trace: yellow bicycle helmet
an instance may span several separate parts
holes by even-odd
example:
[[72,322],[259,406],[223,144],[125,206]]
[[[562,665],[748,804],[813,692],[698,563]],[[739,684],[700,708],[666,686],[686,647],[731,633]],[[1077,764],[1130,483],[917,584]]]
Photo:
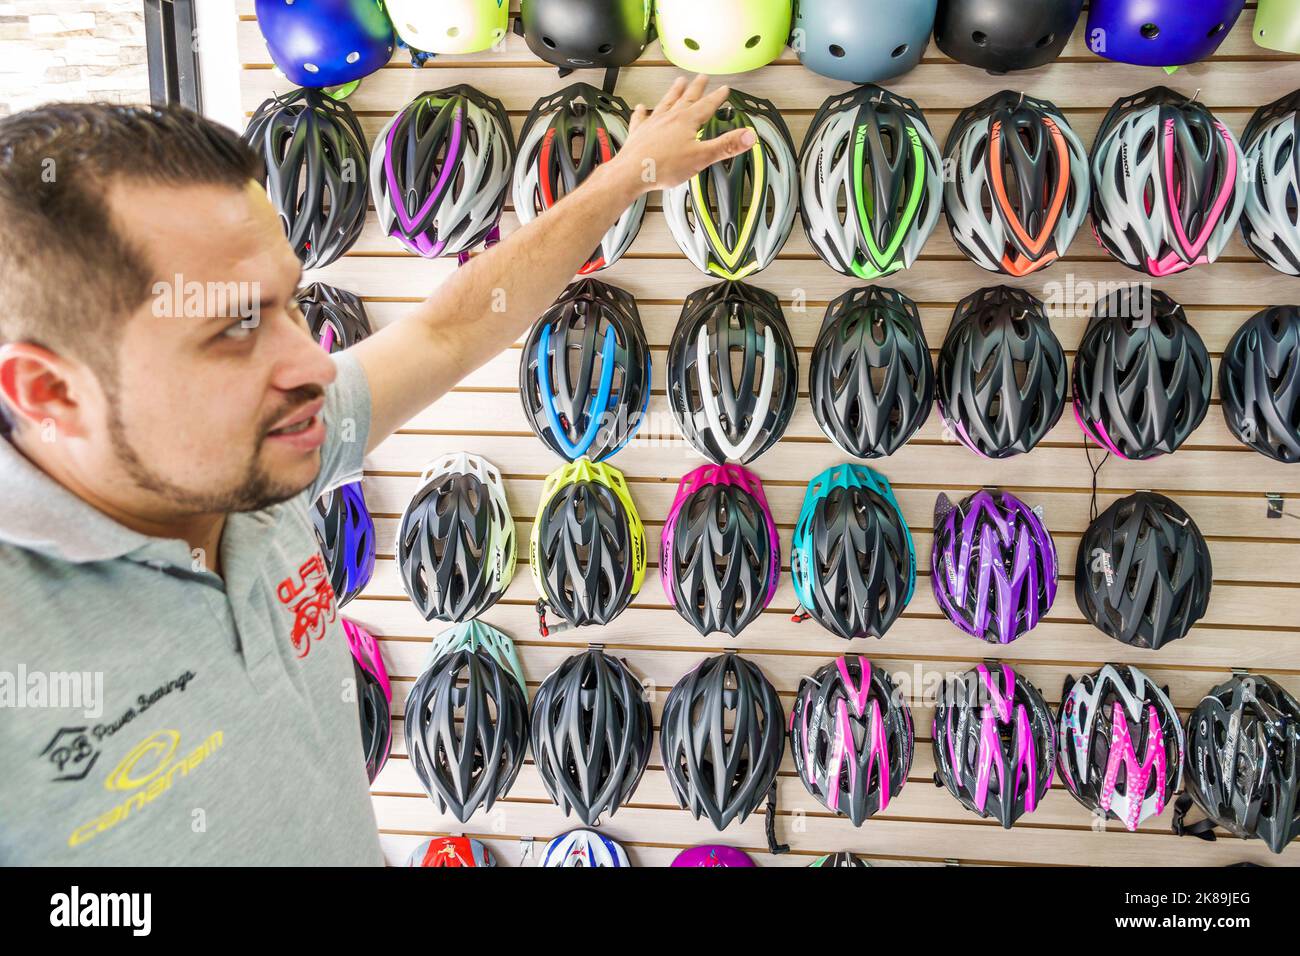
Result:
[[395,0],[387,0],[387,10],[398,36],[413,50],[439,54],[463,54],[479,52],[490,49],[504,38],[508,30],[509,0]]
[[735,74],[757,69],[779,58],[789,39],[793,14],[793,0],[656,0],[656,25],[664,55],[675,65],[690,72],[712,74]]
[[551,608],[573,626],[609,623],[623,611],[641,588],[646,570],[646,534],[622,473],[613,467],[584,457],[556,469],[546,480],[530,541],[530,567],[540,596],[539,611]]

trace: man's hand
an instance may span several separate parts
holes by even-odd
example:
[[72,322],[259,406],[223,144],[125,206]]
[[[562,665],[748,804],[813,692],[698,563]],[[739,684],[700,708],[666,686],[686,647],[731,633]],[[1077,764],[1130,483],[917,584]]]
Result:
[[752,147],[756,141],[755,133],[749,129],[734,130],[720,137],[708,140],[698,139],[699,131],[725,101],[731,91],[724,86],[705,94],[708,77],[701,75],[688,82],[685,77],[679,77],[650,114],[644,105],[638,104],[633,114],[629,136],[611,166],[619,169],[620,176],[632,176],[638,194],[677,186],[713,163],[733,157]]

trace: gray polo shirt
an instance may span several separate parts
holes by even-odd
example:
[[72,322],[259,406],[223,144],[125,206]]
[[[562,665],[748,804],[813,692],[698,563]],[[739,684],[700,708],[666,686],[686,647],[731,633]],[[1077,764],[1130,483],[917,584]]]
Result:
[[360,476],[370,417],[370,395],[363,371],[353,358],[341,352],[323,412],[328,431],[321,474],[310,489],[291,501],[257,512],[230,515],[221,543],[221,577],[203,569],[184,541],[147,537],[115,523],[45,475],[5,440],[0,445],[0,864],[135,864],[350,865],[383,863],[363,762],[351,657],[310,521],[309,508],[321,490]]

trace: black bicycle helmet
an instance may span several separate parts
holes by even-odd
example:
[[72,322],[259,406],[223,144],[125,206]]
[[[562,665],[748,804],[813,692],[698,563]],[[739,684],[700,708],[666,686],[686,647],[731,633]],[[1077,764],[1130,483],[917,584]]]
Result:
[[669,347],[667,389],[673,414],[686,439],[704,456],[718,465],[730,459],[749,464],[782,437],[797,402],[798,358],[778,299],[772,292],[739,282],[727,281],[689,294]]
[[490,811],[496,799],[508,793],[524,760],[528,743],[528,704],[524,688],[484,649],[476,651],[464,650],[441,656],[420,675],[410,691],[405,712],[405,738],[411,765],[427,794],[437,802],[441,813],[450,810],[463,824],[480,808]]
[[585,824],[592,827],[603,813],[613,814],[632,796],[647,765],[652,746],[653,718],[644,687],[621,661],[594,648],[568,658],[544,680],[534,697],[530,719],[533,757],[549,795],[567,815],[572,809]]
[[[1213,840],[1215,825],[1240,838],[1264,840],[1272,852],[1279,853],[1300,833],[1300,808],[1297,797],[1300,786],[1300,703],[1276,682],[1263,675],[1237,676],[1214,688],[1198,705],[1187,722],[1187,792],[1176,804],[1173,826],[1175,832]],[[1184,820],[1193,799],[1208,819],[1189,825]]]
[[852,457],[872,459],[894,454],[925,424],[934,402],[934,367],[917,308],[912,300],[896,290],[874,285],[845,292],[829,305],[812,354],[810,372],[810,399],[815,419],[828,438],[841,450]]
[[938,368],[938,405],[959,441],[987,458],[1001,459],[1032,450],[1058,422],[1064,409],[1067,386],[1067,370],[1064,352],[1049,323],[1041,302],[1027,291],[1006,286],[981,289],[960,301],[940,353]]
[[1227,346],[1220,362],[1219,387],[1223,412],[1229,428],[1240,441],[1272,459],[1286,463],[1300,462],[1300,306],[1280,306],[1265,309],[1248,320],[1235,334]]
[[350,106],[315,89],[297,89],[290,93],[264,101],[251,118],[242,138],[262,160],[264,171],[262,182],[278,214],[290,245],[305,269],[326,267],[353,246],[363,229],[368,205],[368,153],[366,136]]
[[296,301],[312,334],[331,354],[350,347],[370,335],[372,331],[362,299],[350,292],[321,282],[314,282],[297,292]]
[[373,783],[389,757],[391,745],[391,717],[389,704],[380,681],[354,661],[354,675],[358,698],[358,707],[364,759],[368,780]]
[[666,700],[661,720],[660,741],[664,769],[680,806],[697,818],[705,814],[719,831],[735,820],[743,823],[773,788],[784,752],[784,713],[776,691],[757,665],[732,652],[704,659],[674,685]]
[[939,0],[934,35],[939,49],[954,60],[998,74],[1044,66],[1059,57],[1073,32],[1082,10],[1082,0]]
[[584,455],[600,461],[615,453],[634,435],[644,416],[651,392],[651,359],[634,297],[622,289],[589,278],[570,285],[553,306],[536,322],[524,345],[520,366],[520,387],[524,411],[535,434],[556,454],[571,461]]
[[1205,614],[1212,585],[1212,564],[1207,542],[1189,515],[1175,501],[1157,493],[1139,492],[1114,502],[1087,529],[1078,548],[1075,590],[1078,607],[1095,626],[1126,645],[1155,649],[1185,636],[1195,622]]
[[871,867],[865,860],[848,851],[843,851],[829,854],[818,857],[812,862],[808,864],[809,868],[819,867],[824,868],[867,868]]
[[1142,287],[1124,286],[1099,303],[1081,341],[1073,369],[1073,401],[1078,420],[1091,439],[1121,458],[1141,460],[1176,451],[1206,417],[1210,403],[1212,375],[1209,354],[1199,334],[1188,321],[1182,306],[1163,293]]
[[629,65],[640,57],[651,37],[651,3],[647,0],[521,0],[519,24],[530,50],[541,59],[560,68],[562,74],[581,68],[617,68]]
[[426,620],[463,621],[480,615],[498,601],[512,579],[517,555],[516,535],[499,471],[483,458],[465,453],[453,453],[431,462],[421,475],[421,486],[405,509],[396,535],[395,554],[405,591]]

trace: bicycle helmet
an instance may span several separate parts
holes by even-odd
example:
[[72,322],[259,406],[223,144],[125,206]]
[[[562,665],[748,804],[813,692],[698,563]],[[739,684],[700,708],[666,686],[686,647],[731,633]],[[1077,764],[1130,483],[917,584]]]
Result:
[[910,298],[894,290],[875,285],[846,292],[829,305],[813,351],[810,369],[810,400],[816,421],[828,438],[848,456],[873,459],[894,454],[916,433],[928,418],[934,401],[934,368],[917,307]]
[[947,139],[944,152],[954,171],[944,186],[946,216],[955,244],[969,259],[989,271],[1021,278],[1049,266],[1066,254],[1088,210],[1091,187],[1087,150],[1054,103],[1007,90],[996,94],[960,113]]
[[373,783],[389,757],[391,745],[391,714],[389,701],[385,695],[385,688],[371,672],[354,659],[354,675],[358,707],[364,764],[369,782]]
[[374,142],[370,168],[371,191],[383,233],[397,240],[410,251],[428,258],[460,255],[486,239],[496,228],[509,191],[515,151],[509,119],[500,101],[464,84],[420,95],[393,117]]
[[738,465],[703,465],[682,478],[662,532],[660,573],[668,603],[703,636],[721,630],[735,637],[767,607],[775,594],[780,571],[780,540],[760,479],[752,473]]
[[693,0],[655,0],[656,27],[663,53],[674,65],[687,72],[719,75],[748,72],[764,66],[781,56],[791,33],[793,0],[716,0],[703,4]]
[[689,294],[669,346],[667,392],[673,415],[684,436],[699,453],[717,464],[732,458],[746,464],[756,459],[783,435],[795,408],[798,392],[798,357],[778,299],[772,292],[738,282],[724,282]]
[[325,492],[317,501],[311,511],[314,533],[325,559],[338,607],[343,607],[364,589],[373,575],[376,551],[374,524],[366,506],[361,482],[353,482]]
[[486,652],[461,651],[441,657],[423,672],[412,687],[406,705],[405,734],[410,763],[426,793],[445,814],[448,810],[463,824],[480,808],[490,812],[496,800],[508,793],[524,760],[528,742],[528,704],[524,688]]
[[385,0],[387,11],[398,36],[411,50],[437,54],[465,54],[486,51],[499,44],[507,35],[509,15],[509,0],[438,0],[432,3],[427,0]]
[[477,840],[463,837],[435,837],[423,841],[412,851],[407,861],[407,867],[496,867],[496,861],[492,854],[484,844]]
[[1059,57],[1074,30],[1082,10],[1083,0],[1035,0],[1031,4],[1020,0],[939,0],[934,31],[936,42],[941,51],[954,60],[996,74],[1032,69],[1048,64]]
[[1300,53],[1300,11],[1297,7],[1295,0],[1259,0],[1254,20],[1253,35],[1256,43],[1261,47],[1291,53]]
[[855,827],[886,807],[905,785],[914,755],[913,720],[909,709],[888,673],[860,655],[846,655],[823,666],[812,676],[801,680],[789,721],[789,738],[796,772],[810,794],[829,810],[848,817]]
[[1282,306],[1265,309],[1248,320],[1234,335],[1224,352],[1219,369],[1219,388],[1223,411],[1228,427],[1238,440],[1276,461],[1291,463],[1300,462],[1300,307]]
[[[613,159],[629,135],[630,111],[625,100],[581,82],[536,102],[521,131],[519,153],[513,172],[513,192],[515,211],[521,223],[529,223],[581,185],[599,166]],[[641,228],[647,197],[642,195],[630,205],[610,228],[578,274],[585,275],[607,268],[619,260],[632,244]]]
[[1143,66],[1174,67],[1194,63],[1212,56],[1231,31],[1245,4],[1245,0],[1200,0],[1191,4],[1175,0],[1091,0],[1087,23],[1087,34],[1092,51],[1106,59]]
[[632,796],[647,765],[652,747],[653,719],[644,686],[621,661],[594,648],[568,658],[543,681],[534,698],[530,718],[533,755],[539,773],[553,801],[567,814],[572,810],[589,827],[604,813],[612,815]]
[[1162,813],[1181,785],[1185,735],[1177,713],[1167,694],[1136,666],[1108,664],[1076,681],[1066,677],[1058,718],[1058,763],[1065,786],[1084,807],[1096,814],[1119,820],[1133,832],[1144,820]]
[[588,278],[569,286],[552,307],[534,324],[521,353],[520,388],[524,411],[535,434],[555,453],[570,461],[585,456],[604,461],[630,441],[645,417],[651,391],[651,359],[634,297],[622,289]]
[[482,651],[490,656],[502,667],[508,670],[521,687],[526,687],[523,669],[514,643],[508,636],[485,622],[476,618],[455,625],[439,634],[432,643],[426,659],[426,666],[433,663],[443,656],[465,650],[472,652]]
[[[1276,682],[1263,675],[1236,676],[1214,688],[1196,708],[1187,723],[1187,792],[1175,807],[1174,830],[1214,840],[1214,826],[1220,826],[1238,838],[1264,840],[1272,852],[1279,853],[1300,833],[1300,808],[1296,797],[1300,784],[1300,703]],[[1189,826],[1183,820],[1192,800],[1208,815],[1206,820]]]
[[1156,650],[1185,636],[1196,621],[1205,615],[1212,587],[1212,563],[1208,545],[1190,515],[1174,501],[1157,493],[1139,492],[1116,501],[1089,525],[1079,545],[1075,582],[1076,601],[1084,616],[1103,632],[1127,645]]
[[682,850],[671,863],[671,867],[735,867],[748,868],[756,866],[751,857],[742,850],[724,845],[702,845]]
[[1296,123],[1300,112],[1300,91],[1296,91],[1259,109],[1248,124],[1242,139],[1242,146],[1246,159],[1243,176],[1247,183],[1246,200],[1240,224],[1244,240],[1257,257],[1279,271],[1292,276],[1300,275],[1300,224],[1296,197],[1300,195],[1300,126]]
[[1098,303],[1077,352],[1073,370],[1073,404],[1075,416],[1088,437],[1120,458],[1142,460],[1176,451],[1204,420],[1209,408],[1212,376],[1209,354],[1199,334],[1188,321],[1182,306],[1160,291],[1125,285]]
[[370,335],[372,331],[362,300],[351,292],[320,282],[314,282],[297,292],[296,302],[313,337],[317,339],[325,350],[331,354],[348,348]]
[[791,555],[791,570],[795,591],[803,608],[824,627],[845,639],[870,636],[882,637],[910,602],[915,587],[916,561],[912,537],[887,478],[863,465],[843,464],[826,470],[810,480],[794,534]]
[[366,630],[355,622],[347,618],[342,618],[342,625],[352,654],[357,664],[380,685],[386,702],[391,705],[392,695],[390,682],[383,659],[375,638]]
[[730,159],[717,161],[686,181],[662,193],[664,214],[674,239],[685,256],[702,272],[725,279],[742,279],[771,265],[784,245],[792,228],[798,199],[798,176],[792,139],[784,120],[771,102],[734,90],[698,135],[701,140],[714,139],[736,129],[751,128],[758,140],[746,151]]
[[1242,212],[1247,191],[1244,156],[1232,132],[1204,106],[1167,87],[1156,87],[1115,102],[1103,121],[1092,150],[1092,210],[1094,233],[1104,248],[1126,266],[1155,277],[1170,276],[1200,264],[1215,262],[1227,244]]
[[810,243],[822,259],[839,273],[870,280],[910,267],[935,228],[942,203],[941,156],[924,117],[916,103],[873,85],[827,98],[816,115],[800,152],[801,216]]
[[616,841],[590,829],[575,829],[552,839],[545,847],[540,865],[544,867],[630,867],[631,863],[623,847]]
[[874,83],[904,74],[918,66],[929,42],[935,19],[936,0],[914,0],[901,4],[891,0],[798,0],[794,25],[793,44],[804,66],[822,75],[852,83]]
[[1068,376],[1065,355],[1039,300],[1026,290],[1000,286],[978,290],[959,303],[939,355],[937,396],[941,414],[958,440],[984,458],[1003,459],[1031,451],[1058,422],[1064,409]]
[[937,514],[932,555],[932,587],[941,609],[951,622],[967,633],[991,643],[1008,644],[1027,633],[1047,614],[1055,599],[1058,580],[1058,558],[1053,539],[1038,514],[1010,492],[982,490],[967,497],[944,514]]
[[457,622],[478,616],[498,601],[513,577],[516,560],[515,530],[499,470],[476,454],[456,453],[431,461],[421,474],[420,488],[405,509],[398,530],[394,550],[405,591],[425,619]]
[[562,75],[576,68],[617,68],[633,64],[643,53],[651,34],[651,0],[520,0],[520,22],[529,49],[539,58],[560,68]]
[[1036,687],[1006,664],[980,665],[946,682],[939,695],[932,726],[932,747],[936,769],[935,786],[946,787],[964,807],[984,818],[993,818],[1009,830],[1022,815],[1033,812],[1049,791],[1056,759],[1056,726],[1049,707]]
[[645,531],[622,473],[613,467],[583,458],[553,471],[545,482],[530,541],[530,562],[535,585],[544,605],[558,612],[571,626],[609,623],[625,609],[642,586],[646,565]]
[[381,0],[256,0],[255,9],[258,24],[275,65],[295,86],[319,88],[339,86],[357,81],[385,66],[391,57],[395,46],[392,26]]
[[316,90],[301,89],[264,101],[253,115],[241,139],[261,158],[264,174],[261,181],[279,217],[287,239],[305,269],[327,267],[353,246],[362,231],[367,210],[366,179],[368,164],[365,135],[351,107]]
[[843,851],[818,857],[808,864],[809,868],[819,867],[824,868],[869,868],[870,864],[849,851]]
[[679,805],[698,819],[705,814],[718,831],[724,829],[734,820],[743,823],[773,788],[784,751],[783,710],[776,691],[757,665],[734,653],[726,653],[703,660],[675,684],[665,702],[659,731],[663,766]]

